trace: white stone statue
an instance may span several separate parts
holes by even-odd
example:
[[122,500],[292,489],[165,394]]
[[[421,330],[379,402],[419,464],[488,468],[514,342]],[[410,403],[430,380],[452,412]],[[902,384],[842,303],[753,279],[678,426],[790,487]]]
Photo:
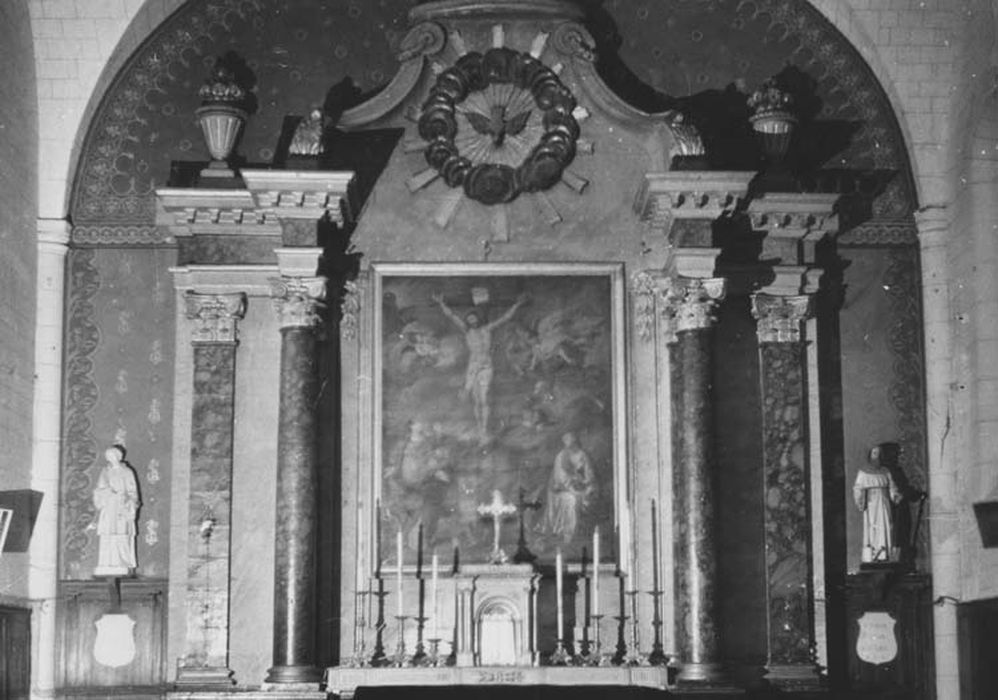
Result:
[[883,446],[877,445],[870,449],[868,456],[868,466],[859,470],[853,488],[853,495],[856,505],[863,513],[863,543],[861,559],[862,563],[887,562],[898,560],[898,550],[894,542],[892,511],[892,504],[900,502],[902,496],[890,471],[883,463]]
[[94,572],[94,576],[127,576],[134,572],[136,565],[136,517],[140,505],[136,477],[131,467],[124,461],[125,449],[116,444],[105,451],[106,464],[101,470],[93,496],[93,501],[98,513],[97,522],[97,531],[99,539],[98,562]]

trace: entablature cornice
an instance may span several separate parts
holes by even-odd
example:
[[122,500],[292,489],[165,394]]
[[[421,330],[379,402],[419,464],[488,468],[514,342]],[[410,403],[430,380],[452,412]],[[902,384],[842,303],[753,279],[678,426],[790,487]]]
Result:
[[646,174],[636,197],[635,210],[642,219],[669,235],[674,221],[679,219],[716,220],[726,215],[730,215],[747,195],[749,183],[756,173],[736,171],[672,171]]
[[816,193],[790,193],[774,192],[761,195],[752,199],[748,206],[748,214],[753,230],[766,232],[767,236],[789,238],[800,240],[818,240],[828,234],[837,233],[839,224],[835,208],[840,196],[839,194]]
[[354,173],[349,171],[242,170],[240,174],[247,187],[238,189],[200,188],[161,188],[156,190],[157,205],[156,223],[168,227],[174,236],[215,235],[250,235],[281,236],[284,222],[315,221],[326,218],[339,225],[352,220],[353,208],[351,198]]
[[190,291],[202,294],[223,294],[244,293],[250,297],[269,297],[271,293],[271,279],[281,274],[279,267],[275,265],[191,265],[170,268],[176,290],[186,293]]

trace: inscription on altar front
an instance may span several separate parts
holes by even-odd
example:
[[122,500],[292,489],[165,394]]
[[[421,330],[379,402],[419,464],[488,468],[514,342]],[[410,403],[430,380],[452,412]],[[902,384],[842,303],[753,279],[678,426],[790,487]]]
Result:
[[523,684],[525,679],[522,671],[511,671],[513,670],[499,671],[483,670],[478,672],[478,684],[493,685],[498,684],[502,685],[513,684]]

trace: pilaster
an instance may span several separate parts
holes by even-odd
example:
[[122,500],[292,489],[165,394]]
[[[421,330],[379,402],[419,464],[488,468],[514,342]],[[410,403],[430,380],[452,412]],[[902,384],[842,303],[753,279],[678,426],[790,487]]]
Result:
[[815,656],[814,607],[814,586],[811,577],[812,556],[807,372],[806,356],[800,328],[810,312],[810,297],[805,295],[785,297],[759,293],[752,297],[752,311],[758,322],[763,437],[765,570],[768,614],[767,637],[767,680],[778,687],[807,688],[820,686]]
[[229,628],[232,472],[235,407],[237,323],[246,314],[246,293],[203,294],[188,290],[185,296],[186,316],[192,325],[193,369],[190,464],[190,484],[188,498],[188,543],[186,601],[187,617],[185,655],[178,669],[177,686],[230,686],[235,682],[228,666]]
[[[926,207],[915,214],[921,257],[923,320],[925,347],[927,422],[926,428],[930,502],[932,515],[930,529],[932,585],[934,598],[941,600],[961,599],[963,588],[961,579],[962,553],[958,472],[961,461],[956,451],[958,442],[951,438],[952,394],[955,380],[953,366],[953,311],[949,281],[952,277],[947,248],[951,232],[950,212],[943,206]],[[957,608],[951,604],[933,605],[936,690],[937,698],[955,697],[959,691]]]
[[29,546],[28,594],[32,602],[32,692],[48,697],[54,692],[55,685],[57,568],[59,547],[58,518],[63,370],[63,342],[65,283],[65,262],[71,230],[70,223],[62,219],[38,219],[34,370],[35,379],[31,429],[32,437],[31,489],[43,494]]
[[[752,312],[757,321],[763,420],[764,516],[767,555],[766,584],[769,613],[767,678],[775,685],[806,688],[819,686],[818,663],[827,663],[824,540],[824,509],[817,339],[824,322],[814,316],[815,296],[819,291],[823,271],[818,265],[818,242],[838,234],[837,194],[768,192],[751,201],[746,209],[753,230],[764,234],[760,259],[770,262],[768,283],[752,295]],[[791,573],[791,580],[786,578],[774,562]]]

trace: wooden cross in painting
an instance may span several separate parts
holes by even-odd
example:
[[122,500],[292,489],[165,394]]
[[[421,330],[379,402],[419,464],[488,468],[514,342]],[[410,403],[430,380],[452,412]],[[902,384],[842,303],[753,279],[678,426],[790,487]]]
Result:
[[508,560],[508,555],[499,547],[501,521],[503,517],[511,515],[517,512],[517,507],[513,504],[504,502],[501,492],[497,488],[492,495],[492,502],[485,504],[480,504],[477,509],[478,513],[484,517],[492,518],[493,524],[493,547],[488,561],[493,564],[505,564]]

